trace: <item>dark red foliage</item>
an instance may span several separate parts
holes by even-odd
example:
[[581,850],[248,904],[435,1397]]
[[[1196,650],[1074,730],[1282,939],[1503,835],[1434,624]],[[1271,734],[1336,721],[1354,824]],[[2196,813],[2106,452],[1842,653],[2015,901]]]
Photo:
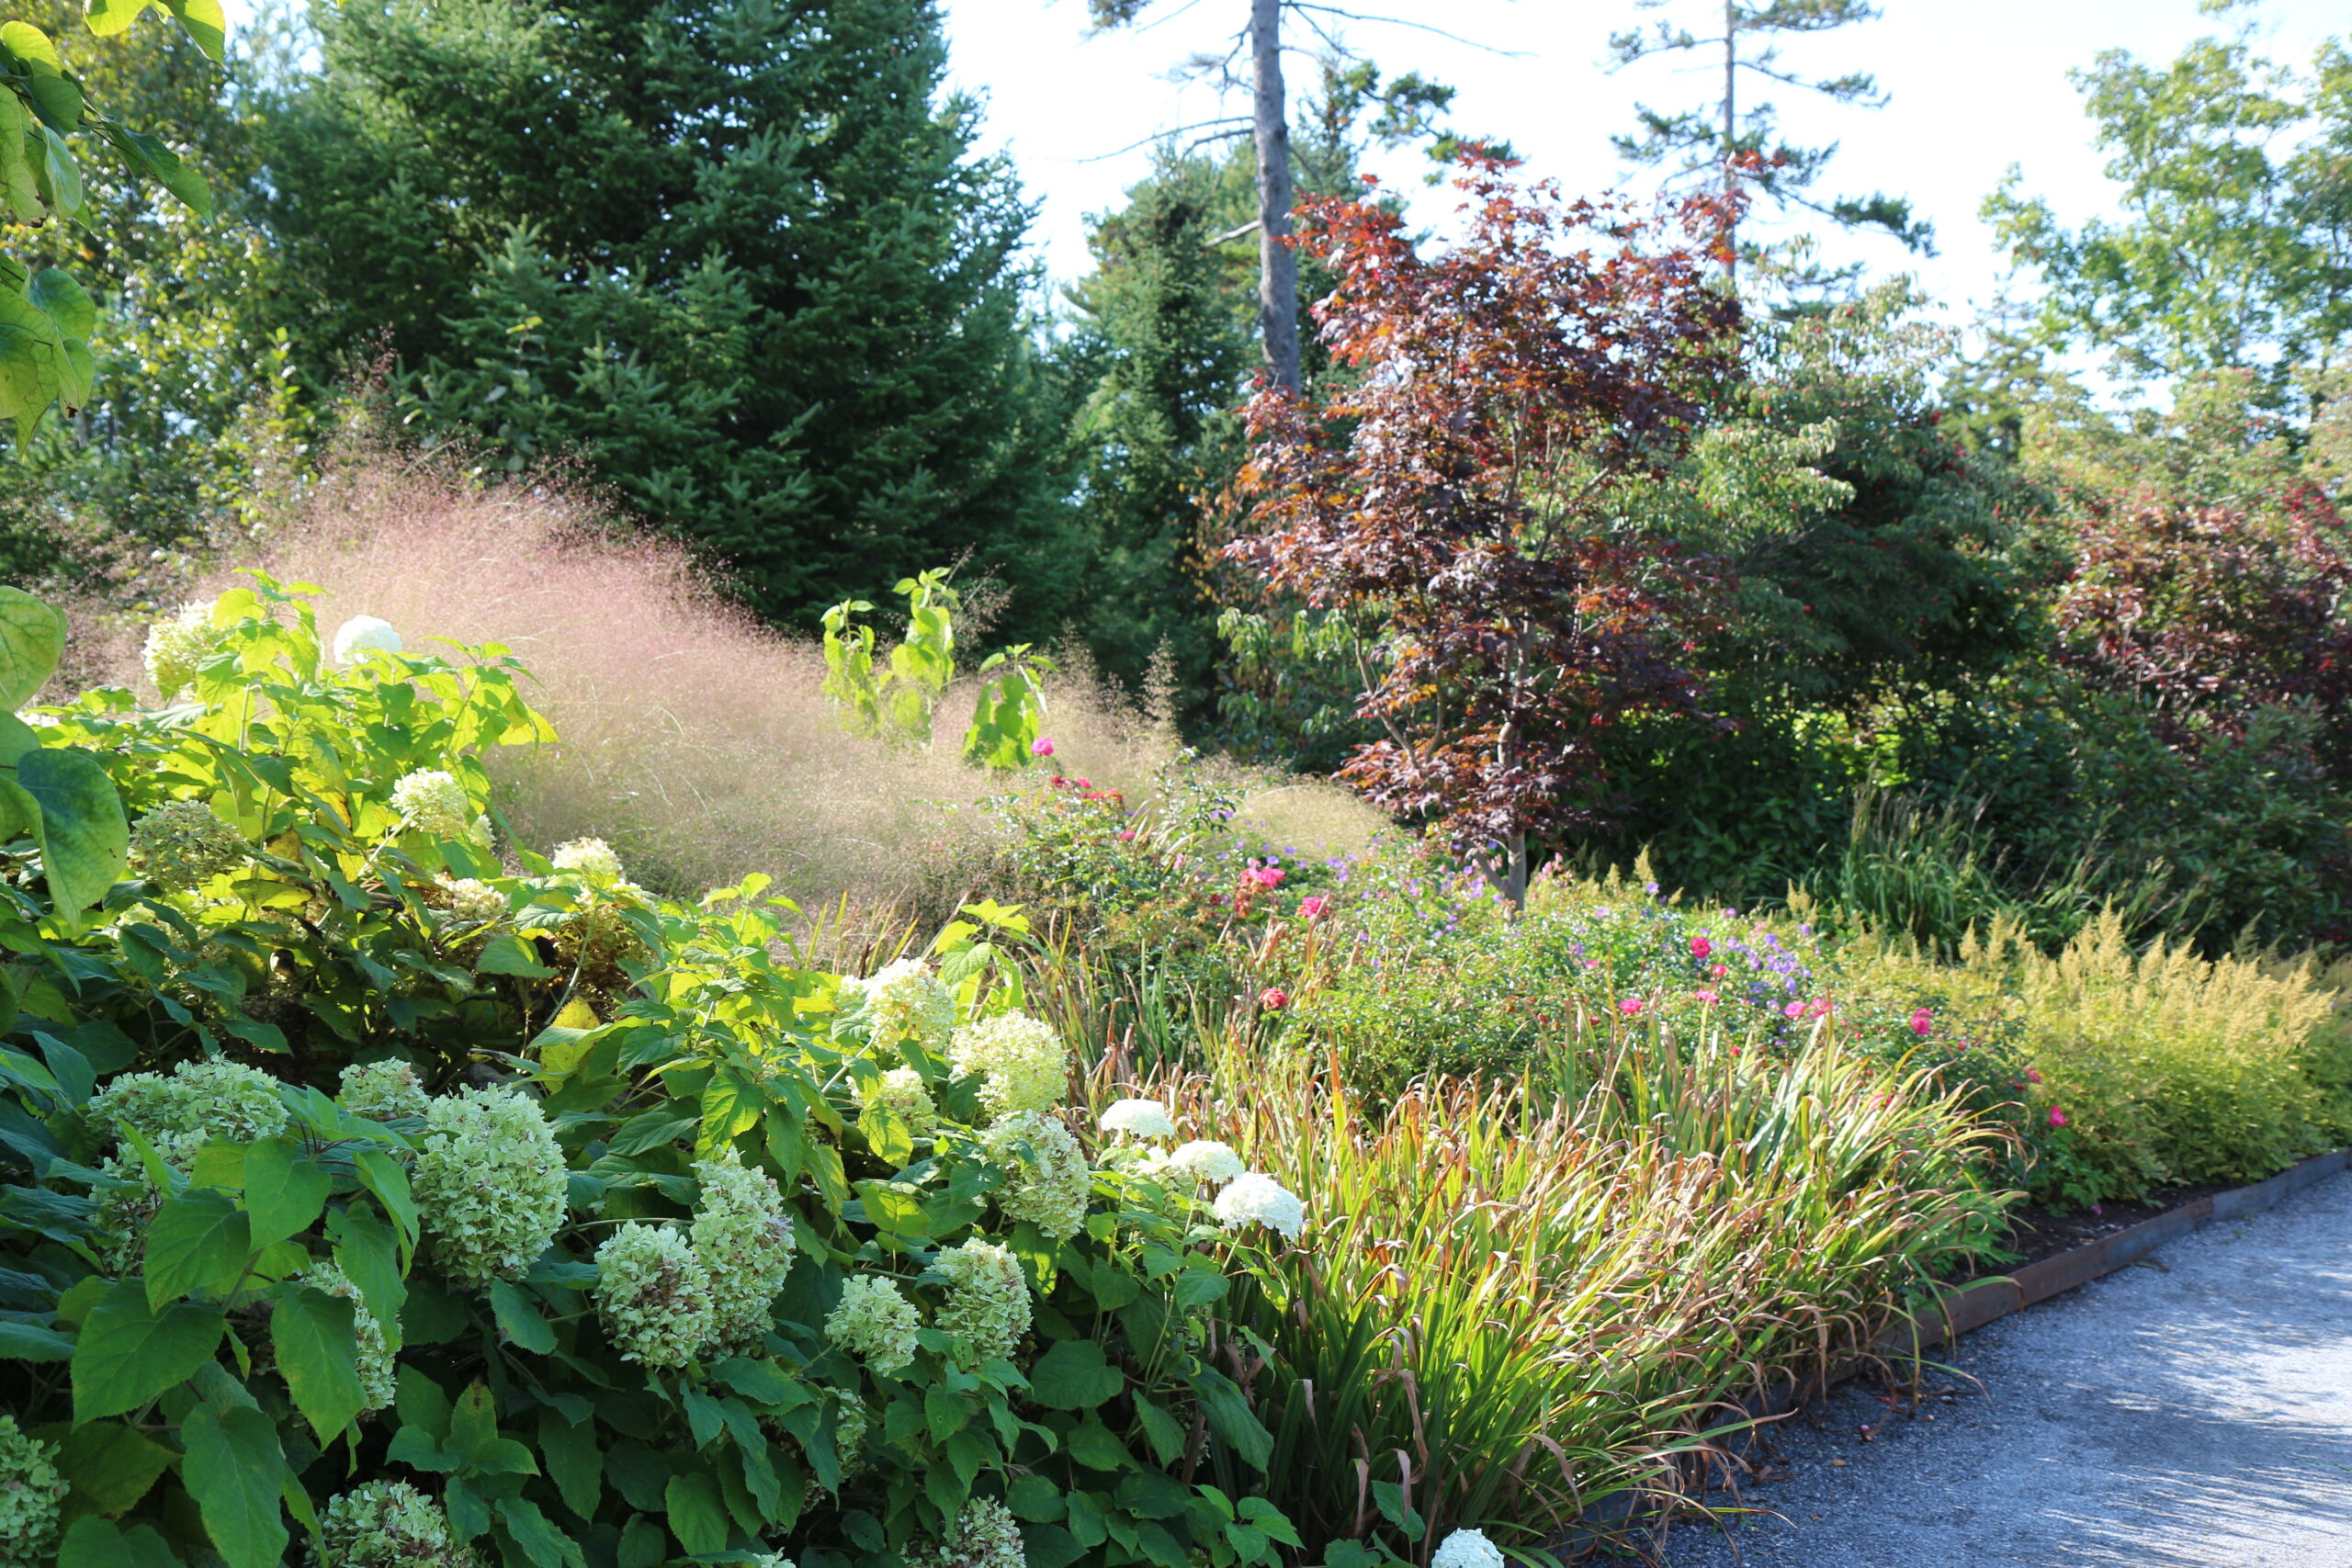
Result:
[[1514,186],[1492,160],[1465,164],[1467,236],[1435,260],[1418,255],[1397,216],[1368,201],[1320,200],[1305,209],[1304,242],[1340,278],[1315,313],[1340,374],[1314,407],[1270,386],[1247,409],[1253,447],[1240,481],[1253,526],[1224,553],[1255,570],[1270,590],[1379,621],[1386,630],[1357,710],[1386,736],[1356,750],[1342,774],[1392,813],[1442,822],[1465,853],[1522,848],[1525,836],[1588,820],[1600,783],[1596,732],[1635,713],[1702,711],[1690,642],[1705,626],[1712,570],[1663,541],[1611,521],[1622,489],[1674,461],[1701,423],[1702,396],[1731,366],[1737,303],[1707,281],[1723,216],[1706,200],[1657,219],[1614,200],[1562,202],[1555,186]]

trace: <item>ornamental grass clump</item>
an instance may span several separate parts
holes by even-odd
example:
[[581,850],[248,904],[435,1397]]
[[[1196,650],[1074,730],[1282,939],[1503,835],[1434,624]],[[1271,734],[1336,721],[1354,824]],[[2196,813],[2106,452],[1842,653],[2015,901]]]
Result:
[[549,1245],[564,1217],[567,1175],[562,1151],[539,1104],[520,1089],[500,1087],[465,1089],[451,1097],[435,1100],[427,1110],[412,1178],[427,1244],[436,1262],[453,1280],[480,1288],[499,1280],[518,1278]]
[[700,1357],[715,1337],[712,1275],[687,1238],[664,1226],[627,1223],[597,1248],[597,1307],[608,1333],[625,1359],[658,1368],[679,1368]]

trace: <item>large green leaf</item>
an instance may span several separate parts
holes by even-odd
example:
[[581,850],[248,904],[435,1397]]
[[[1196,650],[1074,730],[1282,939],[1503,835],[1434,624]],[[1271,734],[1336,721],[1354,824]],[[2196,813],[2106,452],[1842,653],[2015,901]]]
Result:
[[51,899],[61,912],[76,913],[97,902],[127,870],[129,830],[120,797],[101,765],[88,753],[70,748],[46,748],[25,755],[17,764],[17,784],[40,806],[43,863]]
[[365,1400],[358,1374],[355,1308],[352,1301],[305,1287],[280,1297],[270,1319],[271,1337],[280,1371],[295,1403],[325,1443],[340,1433],[358,1413]]
[[219,1306],[178,1301],[158,1312],[151,1307],[143,1286],[139,1280],[119,1280],[107,1287],[81,1326],[72,1363],[74,1418],[77,1423],[136,1409],[184,1381],[211,1359],[225,1326]]
[[200,1288],[218,1297],[224,1294],[237,1283],[254,1250],[246,1216],[225,1193],[208,1188],[193,1188],[164,1201],[148,1231],[144,1267],[147,1299],[153,1309]]
[[58,1462],[79,1509],[119,1516],[140,1501],[176,1457],[173,1451],[130,1427],[116,1421],[89,1423],[74,1428],[65,1439]]
[[53,41],[39,28],[18,19],[0,26],[0,41],[25,72],[25,85],[34,109],[50,131],[71,131],[79,128],[85,106],[81,90],[64,74],[62,62]]
[[149,6],[150,0],[88,0],[86,10],[86,24],[92,33],[101,37],[109,37],[128,29]]
[[332,1177],[292,1139],[277,1136],[258,1141],[246,1148],[244,1174],[244,1206],[251,1221],[253,1245],[258,1247],[286,1239],[308,1228],[320,1215],[332,1186]]
[[208,1405],[192,1408],[181,1425],[181,1436],[187,1450],[181,1478],[197,1503],[207,1532],[229,1568],[277,1568],[290,1538],[282,1516],[281,1493],[287,1472],[277,1432],[269,1419],[259,1411],[234,1406],[220,1412]]
[[594,1419],[573,1423],[554,1408],[542,1408],[538,1431],[543,1466],[566,1505],[583,1518],[594,1518],[603,1493],[603,1457],[596,1444]]
[[730,1529],[716,1481],[710,1474],[696,1472],[673,1476],[665,1489],[665,1504],[671,1528],[688,1555],[705,1555],[725,1551]]
[[0,1359],[40,1361],[59,1361],[71,1359],[75,1342],[73,1337],[44,1327],[15,1321],[0,1320]]
[[222,60],[225,44],[225,14],[220,0],[160,0],[161,5],[180,22],[184,30],[208,58],[217,62]]
[[154,179],[201,218],[211,216],[211,200],[209,186],[200,175],[185,164],[158,138],[118,125],[107,124],[97,128],[102,135],[121,152],[133,169]]
[[1125,1378],[1117,1369],[1108,1366],[1102,1347],[1091,1340],[1058,1340],[1036,1361],[1030,1374],[1035,1402],[1053,1409],[1089,1410],[1110,1401],[1124,1388]]
[[104,1517],[85,1517],[76,1520],[65,1532],[56,1559],[57,1568],[181,1568],[180,1562],[163,1538],[151,1527],[138,1524],[126,1531]]
[[401,1318],[408,1292],[400,1269],[396,1240],[388,1224],[368,1204],[352,1203],[338,1213],[332,1226],[334,1261],[360,1291],[369,1311],[376,1317],[392,1349],[397,1351],[402,1339]]
[[67,632],[64,617],[40,599],[17,588],[0,586],[0,706],[12,712],[30,700],[49,679],[62,653]]

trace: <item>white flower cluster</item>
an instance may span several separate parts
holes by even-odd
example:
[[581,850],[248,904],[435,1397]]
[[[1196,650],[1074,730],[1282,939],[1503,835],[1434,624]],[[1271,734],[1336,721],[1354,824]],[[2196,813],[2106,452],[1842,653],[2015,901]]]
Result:
[[395,1401],[396,1360],[379,1321],[368,1308],[360,1290],[334,1262],[319,1260],[299,1277],[299,1281],[336,1298],[351,1301],[355,1311],[355,1335],[358,1349],[357,1370],[363,1395],[362,1413],[386,1408]]
[[598,1306],[608,1331],[625,1358],[656,1367],[679,1367],[695,1359],[713,1338],[712,1276],[686,1237],[663,1226],[630,1224],[622,1226],[596,1250]]
[[934,1321],[937,1328],[966,1337],[980,1360],[1008,1359],[1032,1324],[1032,1305],[1027,1284],[1019,1264],[1008,1247],[973,1236],[958,1247],[940,1254],[931,1267],[950,1281],[946,1298]]
[[1142,1173],[1164,1181],[1172,1179],[1198,1185],[1221,1185],[1243,1175],[1247,1165],[1229,1145],[1212,1140],[1193,1140],[1178,1146],[1170,1153],[1142,1167]]
[[921,1326],[920,1314],[893,1280],[862,1274],[845,1280],[841,1301],[824,1321],[824,1333],[835,1345],[862,1359],[876,1372],[891,1372],[910,1363],[917,1348],[916,1335]]
[[859,1097],[863,1106],[888,1109],[901,1118],[918,1134],[929,1130],[936,1122],[938,1109],[920,1073],[912,1067],[899,1067],[884,1072],[876,1082],[860,1085]]
[[1152,1138],[1173,1137],[1178,1130],[1169,1108],[1158,1100],[1140,1099],[1122,1099],[1103,1111],[1098,1124],[1104,1134]]
[[1227,1184],[1215,1201],[1214,1212],[1222,1227],[1230,1232],[1253,1224],[1266,1225],[1291,1242],[1296,1240],[1305,1226],[1304,1202],[1270,1176],[1259,1172],[1239,1175]]
[[[1269,1175],[1249,1172],[1242,1157],[1227,1145],[1212,1140],[1192,1140],[1166,1153],[1142,1154],[1125,1147],[1114,1151],[1110,1162],[1169,1185],[1222,1188],[1213,1202],[1213,1213],[1224,1229],[1230,1231],[1262,1224],[1289,1240],[1295,1240],[1305,1228],[1304,1202]],[[1148,1100],[1122,1100],[1104,1111],[1100,1125],[1107,1134],[1155,1138],[1173,1136],[1177,1128],[1165,1105]]]
[[967,1503],[945,1541],[933,1551],[913,1554],[910,1559],[910,1568],[1024,1568],[1026,1558],[1017,1521],[1003,1502],[977,1496]]
[[60,1506],[69,1489],[55,1464],[55,1448],[22,1433],[14,1416],[0,1414],[0,1568],[47,1568],[55,1559]]
[[756,1348],[771,1324],[771,1306],[794,1262],[795,1231],[778,1184],[763,1172],[744,1167],[731,1146],[718,1159],[696,1162],[693,1169],[700,1186],[700,1201],[689,1232],[693,1250],[708,1272],[712,1302],[712,1337],[723,1348]]
[[348,1065],[341,1070],[338,1099],[345,1110],[356,1115],[379,1121],[426,1117],[432,1101],[411,1065],[394,1058],[371,1063]]
[[1501,1551],[1479,1529],[1464,1529],[1451,1532],[1437,1549],[1431,1559],[1431,1568],[1506,1568],[1506,1560]]
[[276,1081],[255,1069],[226,1061],[192,1061],[181,1063],[168,1077],[148,1071],[118,1076],[90,1101],[90,1115],[104,1127],[124,1121],[151,1139],[177,1135],[208,1135],[224,1142],[246,1142],[280,1133],[289,1120]]
[[481,1287],[501,1278],[518,1278],[551,1242],[565,1215],[567,1186],[566,1166],[552,1128],[537,1102],[516,1089],[495,1086],[431,1101],[412,1180],[429,1249],[447,1275],[455,1281]]
[[999,1207],[1010,1219],[1029,1221],[1049,1238],[1074,1236],[1082,1225],[1091,1190],[1091,1173],[1077,1139],[1057,1121],[1033,1111],[1007,1118],[988,1129],[980,1140],[983,1158],[1009,1173],[1012,1180],[993,1195]]
[[956,1000],[920,958],[900,958],[886,965],[873,976],[864,979],[844,978],[841,986],[840,1004],[843,1011],[862,1010],[870,1026],[870,1045],[877,1053],[887,1054],[908,1043],[935,1053],[944,1043],[955,1022]]
[[836,1408],[834,1443],[840,1476],[844,1483],[865,1466],[863,1450],[865,1437],[871,1428],[871,1419],[862,1400],[842,1394]]
[[370,653],[379,652],[398,654],[403,651],[404,644],[400,633],[388,622],[377,616],[363,615],[348,618],[339,626],[331,641],[331,657],[336,665],[349,667]]
[[331,1499],[319,1520],[319,1546],[312,1559],[315,1568],[473,1568],[481,1561],[474,1550],[456,1540],[442,1506],[404,1481],[369,1483]]
[[1069,1054],[1049,1025],[1021,1011],[1009,1011],[956,1029],[949,1048],[949,1062],[958,1076],[980,1077],[979,1100],[984,1112],[990,1120],[1049,1110],[1062,1100],[1068,1091]]
[[130,860],[145,880],[169,892],[193,889],[246,859],[251,849],[243,836],[205,802],[192,798],[165,801],[141,816],[130,831]]
[[418,770],[402,775],[392,786],[389,804],[401,816],[403,829],[442,841],[460,841],[471,836],[476,815],[462,785],[448,771],[437,770]]
[[220,648],[222,634],[211,625],[211,602],[185,604],[171,615],[154,622],[147,631],[143,650],[144,668],[164,699],[170,702],[195,680],[200,664]]
[[794,1562],[783,1551],[779,1551],[756,1557],[751,1560],[750,1568],[796,1568]]
[[580,876],[594,886],[605,887],[616,886],[623,882],[623,868],[618,857],[605,840],[595,838],[583,838],[559,845],[551,856],[551,863],[556,871]]
[[509,901],[503,893],[477,878],[444,879],[443,889],[447,896],[449,913],[458,921],[471,924],[485,923],[503,917],[509,910]]

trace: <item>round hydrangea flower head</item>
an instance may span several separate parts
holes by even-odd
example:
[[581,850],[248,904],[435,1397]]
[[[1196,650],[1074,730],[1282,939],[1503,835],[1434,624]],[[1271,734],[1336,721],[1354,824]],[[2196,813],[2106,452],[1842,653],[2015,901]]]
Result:
[[937,1328],[965,1337],[981,1360],[1007,1359],[1032,1324],[1031,1293],[1018,1262],[1005,1246],[973,1237],[954,1249],[941,1252],[931,1267],[950,1281],[945,1302],[934,1317]]
[[922,1319],[893,1280],[863,1274],[845,1280],[840,1303],[826,1318],[823,1327],[829,1340],[865,1360],[876,1372],[891,1372],[907,1365],[913,1359]]
[[979,1099],[984,1112],[990,1120],[1047,1110],[1059,1103],[1068,1091],[1069,1054],[1051,1027],[1023,1012],[1009,1011],[956,1029],[949,1046],[949,1061],[958,1076],[980,1077]]
[[195,680],[200,664],[220,649],[223,634],[211,625],[211,603],[185,603],[173,615],[154,622],[148,630],[143,649],[144,667],[162,696],[169,702]]
[[713,1283],[710,1272],[685,1236],[667,1227],[632,1223],[621,1226],[596,1249],[598,1309],[611,1338],[626,1359],[655,1367],[675,1368],[697,1359],[713,1338]]
[[1143,1099],[1125,1099],[1115,1102],[1103,1112],[1100,1120],[1100,1128],[1105,1134],[1125,1134],[1143,1138],[1173,1137],[1178,1130],[1167,1106],[1157,1100]]
[[843,1009],[861,1008],[870,1027],[870,1044],[875,1051],[888,1053],[907,1043],[935,1053],[947,1039],[955,1024],[956,1000],[921,958],[901,958],[888,964],[868,979],[843,982],[841,1002]]
[[1437,1549],[1431,1559],[1431,1568],[1507,1568],[1503,1552],[1478,1529],[1457,1529],[1449,1534]]
[[915,1560],[923,1568],[1025,1568],[1025,1555],[1018,1524],[1007,1506],[996,1499],[974,1497],[966,1504],[946,1540],[933,1551],[922,1554]]
[[179,1064],[168,1077],[150,1072],[122,1074],[90,1101],[90,1114],[103,1126],[125,1121],[153,1140],[175,1136],[212,1137],[226,1142],[246,1142],[277,1134],[289,1121],[276,1081],[255,1069],[227,1061],[191,1061]]
[[751,1568],[796,1568],[796,1563],[784,1552],[780,1551],[755,1557],[752,1562]]
[[731,1146],[718,1159],[695,1162],[694,1173],[700,1185],[700,1200],[689,1234],[694,1251],[708,1270],[711,1285],[714,1339],[724,1348],[756,1346],[770,1325],[772,1304],[794,1262],[795,1231],[778,1184],[763,1172],[744,1167]]
[[194,888],[246,859],[251,850],[243,835],[202,800],[167,800],[141,816],[130,831],[130,862],[146,880],[169,892]]
[[1009,1218],[1032,1222],[1046,1236],[1058,1239],[1076,1235],[1083,1222],[1091,1190],[1091,1173],[1078,1142],[1059,1122],[1031,1111],[991,1125],[980,1141],[984,1158],[1010,1174],[1011,1180],[993,1194],[997,1205]]
[[1170,1177],[1197,1184],[1218,1185],[1241,1176],[1247,1168],[1244,1160],[1226,1144],[1211,1140],[1193,1140],[1180,1145],[1148,1173],[1165,1179]]
[[403,651],[403,641],[398,631],[389,623],[376,616],[363,615],[348,618],[335,630],[331,644],[331,656],[336,665],[347,667],[374,652],[396,654]]
[[475,814],[461,784],[446,770],[420,770],[404,774],[393,784],[389,802],[401,816],[402,829],[442,841],[464,840],[470,833]]
[[404,1481],[369,1483],[331,1499],[320,1518],[320,1546],[313,1560],[316,1568],[472,1568],[479,1561],[470,1549],[455,1540],[442,1506]]
[[386,1408],[394,1404],[396,1371],[394,1354],[389,1345],[379,1319],[371,1313],[356,1285],[333,1262],[317,1262],[298,1277],[298,1282],[319,1290],[329,1296],[350,1301],[355,1308],[355,1334],[358,1349],[357,1370],[363,1395],[362,1413]]
[[56,1450],[51,1445],[23,1434],[13,1416],[0,1414],[0,1568],[46,1568],[53,1560],[57,1540],[60,1506],[69,1489],[54,1463]]
[[338,1099],[343,1107],[353,1114],[379,1121],[426,1117],[432,1101],[413,1067],[405,1062],[392,1059],[345,1066],[341,1071]]
[[1294,1242],[1304,1229],[1305,1216],[1302,1201],[1267,1175],[1248,1172],[1232,1179],[1216,1198],[1214,1213],[1223,1228],[1231,1232],[1253,1224],[1264,1225]]
[[871,1108],[883,1108],[894,1111],[918,1134],[935,1124],[938,1110],[920,1073],[910,1066],[888,1070],[873,1084],[862,1084],[858,1089],[861,1103]]
[[537,1102],[515,1089],[497,1087],[469,1089],[430,1103],[411,1183],[429,1249],[445,1272],[456,1282],[480,1287],[520,1276],[551,1242],[566,1213],[567,1172],[553,1130]]
[[467,923],[484,923],[502,918],[508,912],[509,903],[505,894],[477,879],[464,878],[443,881],[453,919]]
[[623,881],[623,867],[616,852],[602,839],[586,838],[569,841],[557,847],[550,860],[557,872],[580,875],[593,886],[603,887],[616,885]]
[[143,1255],[148,1228],[173,1189],[167,1174],[185,1177],[191,1171],[197,1153],[207,1140],[204,1134],[164,1134],[149,1140],[168,1177],[161,1183],[137,1147],[126,1145],[99,1162],[96,1168],[103,1179],[92,1190],[92,1218],[103,1269],[119,1277],[138,1271]]

